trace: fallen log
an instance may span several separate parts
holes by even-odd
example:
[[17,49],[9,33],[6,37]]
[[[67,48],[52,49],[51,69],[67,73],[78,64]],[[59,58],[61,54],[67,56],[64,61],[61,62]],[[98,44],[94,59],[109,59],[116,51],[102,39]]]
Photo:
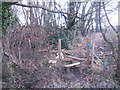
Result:
[[73,59],[68,58],[58,59],[60,58],[55,59],[57,58],[53,58],[49,60],[55,60],[66,61],[73,61]]
[[76,62],[78,63],[68,64],[70,65],[64,65],[64,67],[70,67],[75,66],[80,64],[80,62]]
[[86,53],[88,51],[84,50],[50,50],[50,52],[59,52],[57,51],[64,53],[71,53],[82,52]]
[[66,56],[69,58],[74,60],[85,61],[87,59],[85,58],[81,58],[70,56]]

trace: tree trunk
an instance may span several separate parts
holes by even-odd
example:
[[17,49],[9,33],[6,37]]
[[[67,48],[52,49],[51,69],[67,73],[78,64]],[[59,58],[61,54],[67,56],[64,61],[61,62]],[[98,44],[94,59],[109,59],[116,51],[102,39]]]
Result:
[[[2,77],[2,64],[1,66],[2,62],[3,52],[2,39],[2,29],[1,31],[2,27],[1,29],[2,25],[1,21],[2,23],[2,18],[0,16],[0,77]],[[0,14],[2,14],[2,2],[0,2]],[[2,89],[2,78],[0,78],[0,84],[1,82],[0,86],[0,89]]]
[[2,38],[0,38],[0,63],[2,63],[3,49],[2,42]]
[[95,6],[96,13],[95,14],[95,23],[96,27],[95,28],[96,32],[99,32],[99,10],[100,6],[99,8],[99,2],[94,2]]
[[[1,66],[2,62],[3,52],[2,39],[1,37],[0,40],[0,77],[2,77],[2,64]],[[0,83],[3,83],[2,82],[2,78],[0,78]],[[2,85],[0,84],[0,88],[2,88]]]
[[116,62],[117,66],[116,73],[117,79],[119,83],[120,86],[120,20],[119,22],[120,14],[120,2],[119,0],[118,7],[118,37],[117,35],[118,39],[118,45],[117,58]]
[[118,53],[117,57],[118,55],[116,62],[117,66],[116,73],[117,79],[119,83],[120,86],[120,26],[118,26],[118,48],[117,55]]

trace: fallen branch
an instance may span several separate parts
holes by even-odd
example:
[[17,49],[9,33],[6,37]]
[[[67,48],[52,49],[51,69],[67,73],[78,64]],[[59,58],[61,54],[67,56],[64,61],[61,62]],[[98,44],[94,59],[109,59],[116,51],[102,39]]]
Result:
[[103,61],[94,53],[94,56],[101,62]]
[[25,62],[26,60],[25,61],[21,60],[17,60],[19,59],[16,57],[14,52],[12,53],[14,54],[12,54],[8,52],[4,52],[4,54],[10,57],[10,60],[18,66],[19,66],[24,69],[33,70],[37,70],[37,68],[32,61],[28,60],[30,61]]

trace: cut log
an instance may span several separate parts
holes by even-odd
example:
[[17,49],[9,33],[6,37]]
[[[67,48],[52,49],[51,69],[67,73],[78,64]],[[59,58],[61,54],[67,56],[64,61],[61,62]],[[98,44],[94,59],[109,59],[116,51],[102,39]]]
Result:
[[64,65],[64,67],[70,67],[75,66],[80,64],[80,62],[76,62],[78,63],[68,64],[70,65]]
[[53,58],[50,60],[55,60],[68,61],[76,61],[74,60],[79,61],[84,61],[88,59],[84,58],[79,58],[71,56],[69,56],[67,55],[66,57],[61,59],[59,58]]
[[67,58],[59,59],[58,57],[57,59],[55,58],[49,60],[55,60],[66,61],[73,61],[73,59]]
[[70,53],[78,53],[82,52],[86,53],[88,51],[84,50],[50,50],[50,52],[57,52]]
[[68,58],[81,61],[85,61],[87,59],[85,58],[80,58],[71,56],[67,56]]

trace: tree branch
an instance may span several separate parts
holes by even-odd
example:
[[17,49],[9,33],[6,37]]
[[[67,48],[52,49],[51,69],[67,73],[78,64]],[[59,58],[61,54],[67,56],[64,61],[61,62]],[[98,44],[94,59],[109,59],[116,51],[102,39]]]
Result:
[[117,33],[116,29],[114,28],[112,24],[111,24],[106,11],[104,2],[102,2],[104,11],[105,13],[106,18],[109,24],[113,30]]
[[[104,40],[108,43],[108,46],[109,44],[112,50],[112,56],[115,60],[116,58],[115,53],[115,49],[112,43],[112,42],[109,41],[106,37],[105,33],[103,33],[101,22],[101,17],[100,19],[101,11],[101,2],[99,2],[99,18],[100,30]],[[107,17],[107,19],[108,19],[108,18]]]
[[61,13],[71,15],[75,15],[67,12],[60,11],[50,10],[50,9],[40,5],[39,6],[35,5],[28,5],[16,3],[10,3],[13,5],[22,6],[23,7],[36,8],[40,8],[46,10],[50,12],[57,13]]

